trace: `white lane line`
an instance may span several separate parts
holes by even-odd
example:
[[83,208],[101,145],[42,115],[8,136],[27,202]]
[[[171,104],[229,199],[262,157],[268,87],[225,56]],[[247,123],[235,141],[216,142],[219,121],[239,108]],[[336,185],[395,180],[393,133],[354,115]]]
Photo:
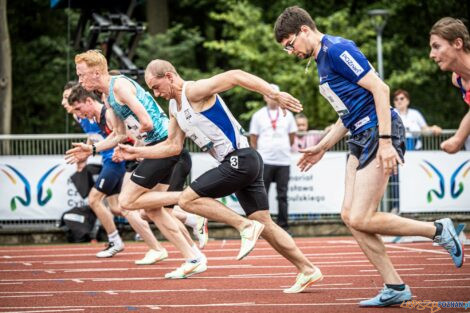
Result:
[[391,248],[404,250],[416,252],[423,252],[437,254],[448,254],[448,252],[447,252],[436,250],[423,249],[407,247],[403,246],[400,246],[388,244],[384,246],[388,247],[386,248]]
[[[424,270],[424,268],[396,268],[397,271],[411,271],[420,270]],[[358,270],[361,272],[377,272],[377,270],[375,269],[372,269],[368,270]]]
[[18,284],[19,285],[24,283],[22,282],[0,282],[0,285],[14,285]]
[[[164,276],[157,276],[153,277],[111,277],[75,278],[48,278],[26,279],[0,279],[0,283],[23,282],[63,282],[70,281],[80,283],[87,281],[98,282],[121,281],[135,281],[158,280],[165,280]],[[249,279],[255,277],[261,279],[279,278],[288,277],[295,277],[297,273],[292,271],[291,274],[281,273],[280,275],[272,274],[269,276],[261,276],[252,274],[248,276],[206,276],[208,275],[200,276],[194,276],[190,279]],[[450,276],[468,276],[470,273],[418,273],[405,273],[401,276],[408,276],[412,277],[417,276],[421,277],[428,276],[437,276],[441,277]],[[337,277],[342,278],[359,277],[364,278],[380,276],[379,274],[336,274],[334,275],[323,275],[327,278]]]
[[118,295],[118,293],[114,291],[110,290],[106,291],[103,292],[110,295]]
[[466,281],[470,280],[470,278],[452,278],[450,279],[442,279],[426,280],[423,281],[430,281],[428,282],[434,281],[432,282],[445,281]]
[[[93,255],[94,251],[90,251],[90,253],[80,253],[58,254],[23,255],[19,255],[11,256],[7,259],[21,259],[28,258],[26,259],[43,258],[51,258],[68,257],[72,258],[81,257],[89,257]],[[352,255],[363,255],[363,252],[357,249],[359,251],[345,252],[329,252],[325,253],[320,251],[313,253],[305,253],[306,256],[329,256]],[[237,252],[240,250],[238,249],[218,249],[208,250],[204,249],[205,252],[213,252],[219,254],[225,252]],[[428,252],[435,250],[430,250],[418,249],[406,247],[401,247],[394,245],[389,245],[392,247],[406,249],[411,250],[408,252],[417,252],[424,251]],[[145,251],[140,252],[121,252],[119,256],[124,256],[141,255],[145,253]],[[261,247],[257,247],[255,251],[271,251],[275,254],[275,250],[269,246],[265,248]],[[276,254],[262,255],[260,256],[256,255],[251,257],[264,257],[279,256],[277,253]],[[235,256],[225,256],[227,257],[222,257],[222,259],[233,259]],[[324,246],[326,247],[317,247],[320,248],[331,249],[331,247]],[[172,251],[170,249],[169,253],[177,253],[176,250]],[[390,251],[390,253],[404,253],[400,252]],[[435,252],[444,253],[446,252],[435,251]],[[303,251],[307,250],[307,248],[304,248]],[[73,250],[73,247],[68,250]],[[339,248],[338,246],[333,248]],[[75,262],[81,262],[79,260]],[[298,247],[301,249],[303,247]]]
[[[302,307],[309,306],[313,307],[318,306],[351,305],[358,305],[354,302],[350,303],[279,303],[263,303],[245,302],[240,303],[218,303],[196,304],[177,304],[173,305],[169,304],[137,305],[112,305],[106,306],[104,305],[100,306],[96,305],[84,306],[59,306],[37,307],[5,307],[0,309],[55,309],[57,310],[62,309],[61,313],[67,310],[65,309],[108,309],[115,308],[119,309],[134,308],[186,308],[202,307],[200,308],[209,307],[263,307],[282,306],[293,307],[298,306]],[[26,311],[29,312],[48,312],[46,311]]]
[[28,262],[23,262],[22,264],[26,266],[32,266],[32,264]]
[[53,296],[53,294],[32,294],[28,295],[18,295],[4,296],[0,296],[0,298],[10,298],[27,297],[44,297]]
[[6,255],[2,257],[6,259],[10,259],[13,257]]
[[[78,312],[85,311],[85,309],[70,309],[68,310],[61,309],[57,310],[46,310],[22,311],[2,311],[2,313],[40,313],[57,312]],[[0,308],[0,310],[3,310],[3,308]]]
[[[161,289],[153,290],[109,290],[105,291],[99,290],[70,290],[62,291],[64,290],[48,291],[26,292],[0,292],[0,293],[9,295],[40,296],[44,294],[50,295],[53,294],[87,294],[91,293],[98,294],[108,294],[113,295],[113,293],[118,294],[127,294],[125,293],[134,294],[159,293],[173,293],[177,292],[184,293],[190,293],[199,292],[203,293],[226,292],[263,292],[280,291],[286,286],[281,286],[278,288],[234,288],[212,289],[169,289],[165,290]],[[332,285],[342,285],[340,284],[329,284],[332,286],[324,285],[318,285],[313,287],[312,289],[329,290],[377,290],[377,287],[373,286],[365,287],[335,287]],[[452,288],[463,289],[469,289],[470,286],[411,286],[412,289],[448,289]]]

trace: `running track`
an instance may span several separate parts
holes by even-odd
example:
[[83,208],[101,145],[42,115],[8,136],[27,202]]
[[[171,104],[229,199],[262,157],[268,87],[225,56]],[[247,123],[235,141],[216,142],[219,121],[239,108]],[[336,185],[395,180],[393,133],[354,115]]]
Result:
[[[227,241],[211,241],[204,250],[209,260],[209,268],[206,272],[184,280],[165,280],[162,276],[182,263],[181,255],[168,243],[163,243],[171,255],[168,260],[149,266],[137,266],[132,262],[147,252],[143,243],[126,243],[126,250],[111,259],[97,259],[93,255],[102,248],[102,244],[86,245],[0,246],[0,313],[9,312],[114,312],[218,312],[284,313],[299,312],[419,312],[415,309],[394,308],[382,309],[364,309],[357,306],[357,301],[374,296],[382,286],[381,279],[350,237],[296,238],[296,242],[309,259],[321,268],[326,279],[300,294],[283,294],[281,290],[293,284],[296,274],[295,268],[287,261],[279,256],[264,240],[260,240],[252,253],[242,261],[235,261],[240,242],[235,240]],[[460,269],[456,269],[446,251],[429,243],[387,244],[389,255],[402,277],[411,287],[415,300],[452,301],[470,301],[470,267],[467,263]],[[441,312],[465,312],[464,309],[442,309]]]

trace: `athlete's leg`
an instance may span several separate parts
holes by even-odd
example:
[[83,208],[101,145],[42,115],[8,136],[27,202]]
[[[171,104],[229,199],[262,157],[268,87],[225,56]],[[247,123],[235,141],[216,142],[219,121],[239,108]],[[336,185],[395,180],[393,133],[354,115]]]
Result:
[[90,192],[88,197],[90,206],[101,223],[105,230],[108,235],[115,233],[117,230],[116,226],[114,222],[113,216],[108,208],[104,205],[103,200],[107,195],[102,192],[98,191],[94,186]]
[[[345,191],[341,215],[343,220],[348,227],[364,253],[379,272],[387,284],[402,284],[403,282],[394,267],[390,259],[386,253],[384,245],[380,237],[376,234],[356,230],[350,223],[350,217],[353,211],[352,208],[353,200],[356,195],[354,193],[357,175],[357,167],[359,163],[358,159],[354,156],[350,154],[347,164],[346,172]],[[377,182],[370,181],[366,189],[370,188],[375,190],[376,193],[384,190],[384,186],[377,187]]]
[[201,197],[188,186],[181,194],[178,204],[181,208],[187,212],[193,213],[197,215],[203,216],[209,219],[227,224],[235,228],[240,231],[250,226],[251,222],[247,219],[239,215],[220,202],[214,199],[206,197]]
[[397,215],[383,212],[376,212],[387,185],[388,177],[383,172],[382,167],[377,167],[378,161],[375,159],[364,168],[356,172],[351,209],[348,219],[348,225],[356,230],[374,234],[404,236],[422,236],[432,239],[436,232],[436,226],[431,222],[424,222],[402,217]]
[[297,246],[290,235],[273,221],[268,210],[263,210],[261,211],[257,211],[249,215],[249,219],[257,220],[258,221],[265,225],[265,227],[261,235],[276,251],[290,261],[297,268],[300,273],[309,274],[313,273],[315,269],[312,264]]

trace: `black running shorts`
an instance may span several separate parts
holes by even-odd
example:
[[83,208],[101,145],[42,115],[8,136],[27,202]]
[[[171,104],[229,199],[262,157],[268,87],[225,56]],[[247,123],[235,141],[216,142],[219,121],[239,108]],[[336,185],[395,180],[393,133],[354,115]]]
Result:
[[190,187],[201,197],[219,198],[235,193],[235,194],[247,216],[257,211],[269,209],[269,203],[263,179],[263,162],[261,157],[257,151],[251,148],[245,148],[234,151],[226,156],[219,166],[210,170],[203,174],[191,183]]
[[[378,127],[374,127],[365,130],[351,137],[348,141],[350,152],[350,154],[358,158],[359,164],[356,170],[359,170],[367,166],[376,156],[379,142],[378,133]],[[392,120],[391,127],[392,143],[402,161],[404,162],[404,156],[406,148],[405,129],[402,120],[398,116]]]

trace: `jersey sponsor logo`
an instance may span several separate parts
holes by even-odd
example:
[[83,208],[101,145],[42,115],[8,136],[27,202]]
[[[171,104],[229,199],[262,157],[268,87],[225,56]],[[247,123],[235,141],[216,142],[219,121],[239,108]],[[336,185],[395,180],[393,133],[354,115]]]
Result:
[[188,121],[191,117],[191,114],[189,109],[187,109],[184,111],[185,117]]
[[352,57],[348,51],[344,51],[340,56],[340,57],[351,70],[358,76],[362,73],[364,72],[364,70],[354,58]]
[[369,116],[367,116],[363,118],[354,124],[355,129],[357,129],[366,124],[370,121],[370,120]]
[[100,180],[99,187],[99,188],[103,188],[103,186],[105,182],[105,178],[103,178]]

